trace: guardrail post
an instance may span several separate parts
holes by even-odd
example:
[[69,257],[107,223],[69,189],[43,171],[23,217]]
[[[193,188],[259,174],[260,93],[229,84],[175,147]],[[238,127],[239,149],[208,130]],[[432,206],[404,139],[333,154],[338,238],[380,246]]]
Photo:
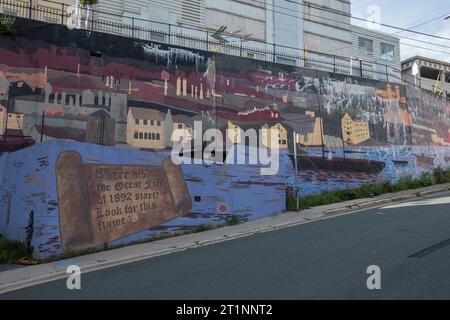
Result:
[[91,29],[93,32],[94,28],[94,18],[95,10],[91,8],[90,7],[91,15]]
[[273,62],[276,62],[276,45],[274,42],[273,47]]
[[333,55],[333,68],[335,74],[336,72],[336,55]]
[[132,17],[132,38],[135,38],[134,33],[134,17]]
[[62,5],[61,12],[61,24],[64,25],[64,13],[65,5],[64,3],[60,4]]
[[389,66],[385,65],[386,69],[386,81],[389,82],[389,74],[388,67]]
[[360,75],[362,79],[363,77],[363,65],[362,60],[358,60],[360,61]]
[[240,57],[242,57],[243,45],[243,40],[241,37],[240,44]]
[[168,43],[171,44],[171,24],[169,24],[168,35]]

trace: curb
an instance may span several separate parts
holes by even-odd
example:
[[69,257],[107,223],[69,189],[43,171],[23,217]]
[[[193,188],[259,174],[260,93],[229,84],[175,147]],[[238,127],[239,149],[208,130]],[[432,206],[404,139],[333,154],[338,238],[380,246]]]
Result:
[[[316,207],[317,213],[312,218],[308,217],[293,217],[297,220],[244,230],[230,230],[230,233],[225,233],[221,236],[216,236],[210,239],[184,243],[148,253],[139,253],[109,260],[100,260],[88,261],[86,266],[80,265],[84,273],[92,272],[106,268],[144,260],[156,257],[185,251],[227,241],[296,226],[303,224],[322,220],[354,212],[365,209],[375,208],[386,204],[395,203],[416,199],[418,194],[425,196],[443,193],[450,192],[449,187],[441,187],[436,189],[426,190],[421,192],[413,189],[411,194],[407,194],[381,199],[366,199],[369,201],[356,204],[342,203],[343,207],[321,211],[320,207]],[[48,282],[65,278],[67,275],[65,269],[60,270],[49,270],[43,275],[31,278],[23,277],[19,280],[0,285],[0,295],[5,293]],[[8,274],[17,276],[18,273],[26,271],[27,268],[34,268],[46,265],[40,265],[0,272],[8,278]],[[302,212],[290,214],[301,215]]]
[[450,191],[450,188],[447,188],[444,187],[440,188],[427,191],[419,192],[417,193],[421,196],[424,196],[436,194],[442,193]]

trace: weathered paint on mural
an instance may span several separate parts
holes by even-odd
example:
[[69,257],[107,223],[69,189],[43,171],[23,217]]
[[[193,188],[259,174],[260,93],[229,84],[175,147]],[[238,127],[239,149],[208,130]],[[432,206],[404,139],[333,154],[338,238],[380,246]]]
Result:
[[[123,168],[128,170],[133,167],[144,168],[164,168],[165,161],[170,155],[170,150],[145,150],[111,147],[65,140],[54,140],[0,156],[0,175],[2,179],[0,186],[0,233],[11,239],[25,239],[29,213],[34,212],[34,234],[32,243],[36,255],[43,258],[67,252],[63,243],[69,239],[65,235],[65,228],[72,227],[61,224],[73,223],[73,227],[80,229],[87,224],[82,212],[88,216],[88,227],[94,217],[92,211],[81,211],[87,203],[79,202],[76,208],[64,214],[65,208],[59,196],[58,175],[58,161],[61,155],[80,154],[82,167],[105,168]],[[154,212],[155,220],[150,217],[140,220],[130,234],[127,230],[116,233],[107,232],[109,247],[142,241],[162,235],[188,231],[201,224],[224,224],[236,214],[242,222],[277,214],[285,209],[285,182],[288,175],[288,168],[282,167],[278,176],[259,176],[259,166],[239,165],[182,165],[180,169],[183,174],[183,179],[177,178],[167,182],[173,200],[169,201],[174,205],[179,204],[175,210],[171,207],[161,216],[159,210]],[[84,230],[75,230],[72,234],[79,232],[88,234],[81,238],[80,248],[97,242],[95,233]],[[80,222],[61,221],[67,213]],[[167,176],[175,176],[179,174],[168,174],[166,168],[163,173]],[[256,150],[242,150],[238,152],[249,153]],[[183,180],[186,184],[187,192],[183,191]],[[158,219],[164,220],[160,224],[154,225]],[[94,248],[104,248],[103,242]],[[289,159],[285,158],[282,162],[288,164]],[[193,208],[189,210],[189,199]],[[102,206],[104,211],[110,205]],[[142,194],[139,190],[133,194]]]
[[69,151],[59,155],[56,165],[60,223],[62,247],[66,250],[80,250],[109,242],[146,229],[154,227],[190,212],[192,208],[192,204],[181,169],[168,158],[163,163],[162,167],[152,166],[116,166],[96,164],[83,164],[81,155],[76,152]]
[[[218,54],[208,53],[80,30],[69,30],[57,25],[40,26],[38,32],[33,22],[17,19],[19,32],[16,37],[1,36],[0,44],[0,148],[11,150],[38,143],[32,147],[0,157],[3,184],[0,188],[2,213],[0,231],[13,238],[22,239],[27,216],[32,209],[36,215],[35,250],[37,255],[43,257],[62,253],[66,249],[97,245],[105,242],[114,245],[140,240],[205,223],[223,223],[234,213],[244,221],[283,212],[286,187],[297,189],[304,195],[330,190],[350,188],[422,173],[438,166],[450,166],[450,105],[416,88]],[[257,167],[249,165],[181,165],[177,187],[186,184],[187,192],[173,192],[168,178],[164,189],[166,209],[158,211],[155,217],[138,223],[127,231],[108,232],[106,237],[93,231],[71,246],[61,221],[72,208],[65,208],[58,171],[58,156],[77,153],[77,164],[68,166],[83,172],[86,186],[78,197],[94,200],[95,186],[90,169],[99,166],[118,166],[124,170],[131,166],[163,168],[163,162],[177,143],[193,137],[193,121],[201,121],[204,130],[212,127],[232,130],[235,147],[245,153],[256,152],[247,147],[239,129],[261,129],[263,144],[271,148],[270,138],[277,128],[279,134],[280,172],[275,177],[260,176]],[[95,206],[88,201],[82,202],[89,226],[99,228],[98,222],[92,219]],[[292,155],[297,147],[299,175],[295,176]],[[177,208],[174,193],[185,197],[181,212]],[[113,212],[113,207],[102,205],[101,212]],[[167,173],[157,170],[160,178]]]

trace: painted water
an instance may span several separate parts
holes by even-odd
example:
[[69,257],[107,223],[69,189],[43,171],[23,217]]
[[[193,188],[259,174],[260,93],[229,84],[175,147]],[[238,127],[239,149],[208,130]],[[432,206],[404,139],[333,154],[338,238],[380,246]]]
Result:
[[302,196],[316,194],[326,191],[349,189],[356,188],[366,184],[370,184],[381,183],[386,181],[395,182],[402,178],[411,176],[416,178],[425,172],[431,172],[438,167],[446,168],[450,167],[450,147],[430,146],[398,146],[380,147],[371,147],[346,148],[344,153],[342,149],[327,149],[323,151],[321,148],[314,148],[306,149],[307,156],[320,158],[324,157],[330,161],[334,159],[344,159],[351,163],[352,160],[366,160],[369,162],[383,162],[384,168],[380,173],[372,172],[356,172],[349,170],[340,170],[338,166],[333,170],[322,170],[318,168],[315,170],[303,170],[299,168],[296,182],[295,180],[295,170],[290,169],[288,175],[287,184],[293,187],[299,188]]

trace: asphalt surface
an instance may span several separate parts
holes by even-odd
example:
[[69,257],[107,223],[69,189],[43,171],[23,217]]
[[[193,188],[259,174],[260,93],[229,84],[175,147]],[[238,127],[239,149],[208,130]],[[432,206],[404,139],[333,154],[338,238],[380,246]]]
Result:
[[[418,198],[419,202],[435,202],[427,205],[410,205],[390,209],[378,208],[289,228],[248,237],[88,273],[81,276],[81,290],[69,292],[64,279],[0,295],[0,299],[204,299],[450,299],[450,193],[436,197]],[[378,265],[381,270],[381,290],[368,290],[366,283],[369,276],[366,272],[369,265]]]

